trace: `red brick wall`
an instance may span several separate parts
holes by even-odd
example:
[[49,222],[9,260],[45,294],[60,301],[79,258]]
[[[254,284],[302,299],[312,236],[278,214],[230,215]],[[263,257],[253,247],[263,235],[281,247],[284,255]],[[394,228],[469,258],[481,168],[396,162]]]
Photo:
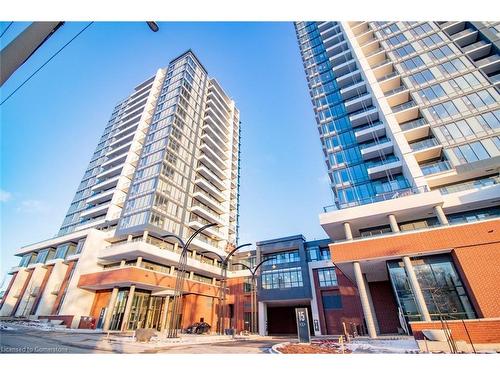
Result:
[[193,323],[200,322],[201,318],[212,327],[212,331],[215,332],[217,320],[216,307],[218,301],[212,297],[193,294],[183,296],[182,317],[182,328],[186,328]]
[[465,225],[452,226],[412,233],[392,235],[385,236],[380,238],[371,238],[364,240],[357,240],[352,242],[334,243],[329,245],[331,252],[333,262],[338,263],[375,258],[386,257],[399,257],[404,255],[429,252],[463,247],[476,246],[480,244],[496,246],[500,247],[500,220],[482,222]]
[[[317,270],[313,270],[313,276],[320,320],[321,331],[325,334],[343,334],[343,327],[342,323],[345,323],[348,330],[350,329],[351,323],[358,326],[363,326],[363,316],[358,294],[357,289],[351,281],[337,268],[336,269],[338,286],[332,287],[326,287],[320,288]],[[322,295],[326,292],[335,292],[341,294],[342,305],[342,309],[324,309],[322,301]]]
[[[462,321],[448,321],[448,326],[451,331],[452,336],[455,341],[464,341],[468,343],[472,342],[473,344],[486,343],[500,343],[500,319],[489,319],[485,320],[464,320],[464,324]],[[412,322],[410,323],[415,339],[424,339],[422,330],[427,329],[443,329],[441,322]]]
[[455,263],[467,288],[473,303],[479,316],[483,318],[493,318],[500,317],[500,243],[489,244],[456,248],[453,254],[455,259]]
[[384,334],[393,333],[398,333],[398,328],[400,325],[398,316],[397,303],[395,299],[390,281],[381,281],[379,282],[370,282],[368,283],[377,319],[379,325],[380,333]]

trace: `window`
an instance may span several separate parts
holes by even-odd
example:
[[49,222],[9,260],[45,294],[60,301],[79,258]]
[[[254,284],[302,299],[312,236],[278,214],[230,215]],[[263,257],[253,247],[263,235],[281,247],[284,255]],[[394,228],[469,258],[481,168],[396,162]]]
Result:
[[275,253],[268,255],[264,256],[263,259],[273,259],[266,263],[267,264],[278,264],[296,262],[300,261],[299,251],[297,250],[292,250],[294,251],[290,251]]
[[295,268],[290,268],[274,270],[269,270],[263,271],[261,275],[262,285],[262,289],[285,289],[303,286],[302,272],[300,267],[293,267]]
[[326,293],[322,294],[322,302],[324,310],[329,309],[342,309],[342,300],[340,295],[336,293]]
[[395,46],[403,43],[407,41],[406,36],[405,38],[404,34],[399,34],[395,36],[388,39],[388,43],[393,46]]
[[395,50],[395,52],[399,58],[402,58],[410,54],[415,52],[415,49],[409,44]]
[[326,268],[318,269],[317,271],[319,283],[320,288],[321,287],[329,287],[338,285],[337,280],[336,272],[334,267],[328,267],[330,268]]
[[[476,317],[474,311],[461,280],[455,268],[452,260],[450,256],[447,254],[416,258],[411,261],[428,309],[432,319],[435,320],[442,318],[442,314],[452,319],[472,319]],[[421,320],[415,301],[413,293],[402,261],[395,260],[388,262],[389,275],[398,300],[404,314],[410,321]]]
[[309,248],[308,249],[308,261],[329,260],[330,260],[330,252],[328,248],[321,248],[318,246],[313,246]]
[[440,47],[431,51],[430,52],[429,54],[431,59],[435,59],[439,60],[443,58],[454,54],[454,53],[448,45],[447,45]]
[[404,61],[402,63],[407,70],[412,70],[424,65],[424,61],[418,56],[415,57]]

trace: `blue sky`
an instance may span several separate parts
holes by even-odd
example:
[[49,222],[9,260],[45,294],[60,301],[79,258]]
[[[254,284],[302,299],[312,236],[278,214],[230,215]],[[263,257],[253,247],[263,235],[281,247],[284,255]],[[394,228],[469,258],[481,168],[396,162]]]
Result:
[[[11,255],[18,247],[46,239],[56,234],[75,191],[115,103],[129,94],[134,85],[149,77],[160,67],[165,67],[171,59],[190,48],[195,52],[212,76],[216,78],[237,103],[241,111],[242,131],[240,225],[240,242],[250,242],[301,233],[309,240],[327,237],[319,225],[318,215],[324,206],[332,203],[326,171],[295,34],[292,23],[160,23],[160,32],[152,33],[144,23],[95,23],[65,49],[0,108],[1,124],[1,194],[1,277],[19,260]],[[67,23],[24,65],[10,79],[1,89],[2,100],[62,45],[84,27],[87,23]],[[28,24],[20,23],[11,26],[1,39],[2,47]],[[2,22],[0,30],[4,29],[8,23]]]

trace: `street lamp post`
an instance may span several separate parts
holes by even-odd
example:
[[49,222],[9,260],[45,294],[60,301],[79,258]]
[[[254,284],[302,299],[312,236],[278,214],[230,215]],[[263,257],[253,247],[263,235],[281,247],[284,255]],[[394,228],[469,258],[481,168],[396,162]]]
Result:
[[177,271],[172,308],[168,333],[168,338],[176,338],[179,324],[177,317],[181,310],[182,302],[182,295],[184,288],[184,284],[186,271],[187,257],[187,252],[192,241],[195,237],[205,229],[216,225],[214,222],[203,226],[197,230],[190,236],[186,242],[185,242],[178,236],[174,234],[170,234],[163,237],[163,238],[172,237],[176,239],[180,244],[182,248]]
[[[256,265],[253,269],[245,264],[241,263],[235,263],[232,265],[240,265],[244,267],[250,271],[252,280],[251,297],[251,324],[250,322],[251,329],[251,333],[255,333],[257,329],[257,323],[256,325],[257,320],[255,315],[257,311],[257,296],[256,273],[259,268],[265,263],[272,260],[277,260],[274,256],[261,261],[258,265]],[[273,265],[273,269],[275,269],[277,265]]]
[[221,335],[224,334],[225,323],[224,319],[226,315],[226,310],[225,301],[226,293],[227,271],[230,257],[238,250],[244,247],[251,246],[251,243],[247,243],[236,247],[225,257],[223,257],[219,254],[212,251],[208,251],[200,252],[200,254],[205,254],[210,253],[216,255],[221,261],[221,281],[219,302],[218,315],[218,330]]

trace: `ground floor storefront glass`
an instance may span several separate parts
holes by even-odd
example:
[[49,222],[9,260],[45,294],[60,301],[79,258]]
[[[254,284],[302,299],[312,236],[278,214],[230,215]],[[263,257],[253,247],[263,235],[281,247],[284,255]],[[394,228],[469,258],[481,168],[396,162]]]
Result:
[[165,297],[151,296],[151,291],[137,290],[132,294],[132,301],[129,312],[127,317],[124,316],[129,295],[129,289],[119,290],[116,300],[110,325],[110,330],[121,330],[124,319],[126,320],[126,330],[135,330],[139,328],[149,328],[161,330],[161,320],[164,315],[163,311],[165,304]]
[[[462,281],[456,270],[451,257],[449,254],[413,258],[411,262],[432,320],[449,319],[475,319],[476,315],[465,289]],[[410,285],[404,265],[402,260],[394,260],[387,263],[390,278],[400,307],[408,321],[417,321],[421,320],[413,292]]]

